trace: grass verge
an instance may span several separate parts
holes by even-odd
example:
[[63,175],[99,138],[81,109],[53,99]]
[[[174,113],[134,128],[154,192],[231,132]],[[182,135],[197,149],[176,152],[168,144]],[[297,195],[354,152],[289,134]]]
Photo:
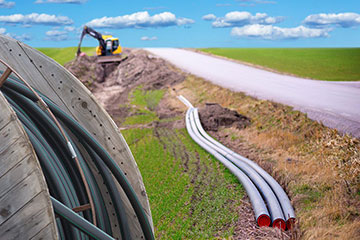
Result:
[[[53,59],[60,64],[63,65],[68,62],[74,59],[76,54],[77,48],[78,47],[67,47],[65,48],[38,48],[36,49]],[[92,56],[95,52],[95,48],[93,47],[82,47],[81,50],[88,55]]]
[[[136,160],[142,175],[149,199],[155,228],[156,239],[203,239],[231,237],[233,234],[238,215],[235,209],[242,204],[241,200],[244,193],[236,178],[217,161],[196,144],[188,135],[184,128],[176,129],[169,127],[156,127],[156,123],[147,128],[132,128],[130,125],[144,123],[140,121],[133,121],[133,116],[129,116],[124,123],[130,127],[122,132]],[[136,111],[146,111],[148,115],[156,116],[155,109],[164,94],[164,90],[157,90],[145,91],[138,87],[129,94],[130,103]],[[159,122],[158,117],[148,118],[146,123],[151,123]],[[167,124],[178,119],[174,117],[166,120]]]
[[139,86],[132,91],[131,91],[128,98],[130,101],[132,111],[129,117],[128,116],[122,124],[126,126],[138,124],[149,124],[155,121],[159,120],[155,112],[155,108],[158,104],[166,91],[161,89],[159,90],[150,90],[146,91],[142,89],[142,86]]
[[285,187],[293,202],[299,221],[301,229],[298,233],[305,239],[357,239],[360,235],[360,147],[359,140],[347,135],[343,136],[337,132],[307,118],[306,114],[296,111],[289,107],[268,101],[260,100],[216,86],[190,75],[185,82],[175,88],[174,95],[183,94],[196,106],[215,101],[223,106],[237,111],[251,118],[253,123],[244,130],[230,129],[224,129],[215,135],[218,139],[248,158],[255,160],[269,172]]
[[322,80],[337,81],[360,81],[360,48],[264,48],[208,48],[206,49],[200,49],[201,51],[257,65],[276,70],[280,72],[293,74],[302,77]]

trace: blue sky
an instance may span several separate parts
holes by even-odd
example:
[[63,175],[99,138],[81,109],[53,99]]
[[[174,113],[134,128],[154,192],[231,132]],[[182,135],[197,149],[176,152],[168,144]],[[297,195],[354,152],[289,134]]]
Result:
[[[5,34],[18,39],[34,47],[64,47],[77,45],[82,27],[87,23],[102,34],[109,33],[119,37],[121,45],[128,47],[359,47],[360,37],[360,0],[354,0],[246,0],[200,0],[192,1],[156,0],[152,1],[144,0],[123,1],[77,0],[0,0],[0,34]],[[97,41],[87,36],[82,46],[97,46]]]

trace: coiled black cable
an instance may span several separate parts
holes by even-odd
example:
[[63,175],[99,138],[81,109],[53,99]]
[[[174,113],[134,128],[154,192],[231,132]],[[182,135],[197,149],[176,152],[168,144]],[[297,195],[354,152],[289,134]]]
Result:
[[[14,77],[9,77],[0,90],[4,93],[8,100],[15,110],[25,129],[38,155],[45,174],[51,195],[62,202],[66,207],[71,208],[87,203],[88,199],[79,175],[71,162],[71,155],[62,136],[51,119],[36,103],[38,99],[30,90]],[[143,208],[140,203],[134,191],[122,171],[110,156],[98,142],[78,123],[59,108],[49,99],[42,95],[41,96],[54,114],[72,134],[67,134],[75,151],[78,156],[91,190],[97,214],[98,227],[103,231],[110,235],[112,234],[111,226],[104,202],[92,173],[76,145],[81,144],[88,153],[102,177],[114,205],[121,230],[122,239],[130,239],[131,235],[122,200],[113,179],[109,173],[111,172],[124,191],[130,202],[138,218],[139,222],[144,234],[145,239],[154,239],[152,229]],[[58,227],[60,236],[69,239],[87,239],[88,237],[79,232],[62,219],[56,222],[62,225]],[[84,218],[91,222],[91,214],[88,210],[83,212]],[[80,229],[90,236],[87,232],[82,229]],[[72,139],[74,135],[78,139]]]

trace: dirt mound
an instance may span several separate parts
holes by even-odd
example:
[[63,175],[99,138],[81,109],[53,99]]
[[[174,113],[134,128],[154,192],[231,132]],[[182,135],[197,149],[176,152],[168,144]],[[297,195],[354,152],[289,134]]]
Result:
[[84,55],[78,57],[74,60],[70,62],[65,64],[65,67],[87,86],[91,88],[93,82],[103,82],[117,67],[120,63],[96,64],[96,56],[90,56]]
[[221,126],[228,127],[234,126],[239,129],[244,128],[250,124],[251,120],[247,117],[227,108],[222,108],[219,104],[215,103],[206,103],[204,107],[199,108],[199,114],[201,122],[203,126],[206,131],[217,131]]
[[162,59],[150,54],[144,50],[138,49],[129,50],[128,59],[121,64],[107,79],[107,84],[118,84],[124,87],[128,87],[132,88],[137,85],[143,85],[145,90],[150,89],[158,89],[182,82],[185,78],[183,74],[177,72],[170,68],[169,69],[169,64]]
[[125,49],[123,54],[127,55],[127,59],[121,63],[105,64],[96,64],[96,56],[83,56],[79,57],[73,61],[66,64],[65,67],[86,85],[109,112],[115,111],[119,111],[119,105],[125,104],[128,100],[128,93],[137,86],[141,85],[144,90],[165,88],[181,82],[185,79],[185,75],[175,70],[166,62],[162,59],[155,56],[141,49]]
[[96,70],[96,58],[97,57],[93,56],[92,57],[84,55],[85,56],[80,56],[78,57],[74,60],[65,64],[65,68],[67,69],[82,82],[87,86],[94,81],[96,81],[96,74],[95,76]]

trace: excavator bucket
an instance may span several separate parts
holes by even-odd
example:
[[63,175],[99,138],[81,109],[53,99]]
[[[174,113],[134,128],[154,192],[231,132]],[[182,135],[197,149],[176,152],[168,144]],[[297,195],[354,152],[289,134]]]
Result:
[[112,55],[110,56],[98,56],[97,59],[97,63],[108,63],[121,62],[127,59],[127,56],[121,55]]

